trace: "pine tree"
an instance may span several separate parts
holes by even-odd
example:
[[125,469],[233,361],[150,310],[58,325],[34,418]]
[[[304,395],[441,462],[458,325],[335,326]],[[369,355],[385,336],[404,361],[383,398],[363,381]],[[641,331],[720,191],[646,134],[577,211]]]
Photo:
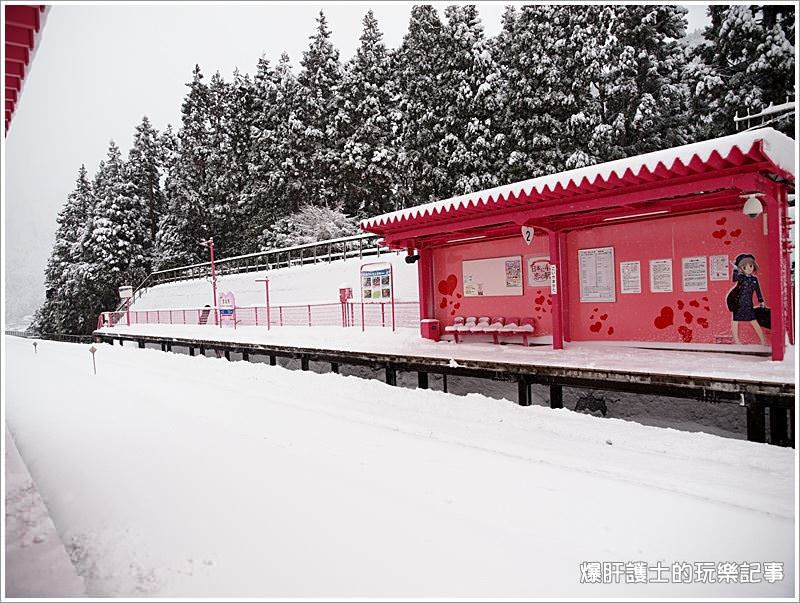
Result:
[[189,91],[182,105],[182,125],[177,137],[177,146],[172,159],[167,164],[167,175],[165,184],[167,211],[159,226],[156,249],[156,269],[164,269],[206,261],[202,254],[200,242],[212,236],[210,218],[206,200],[206,183],[208,178],[209,146],[211,140],[209,118],[209,91],[199,66],[195,66],[192,80],[188,85]]
[[128,162],[129,174],[134,187],[134,193],[140,200],[145,211],[141,216],[142,227],[147,233],[144,243],[148,273],[152,267],[152,256],[159,224],[165,209],[165,201],[161,183],[164,172],[164,153],[161,147],[160,136],[156,129],[152,127],[149,119],[145,116],[135,132],[133,145],[129,153]]
[[58,226],[54,246],[45,271],[45,283],[46,299],[36,313],[33,325],[34,331],[38,333],[69,333],[74,334],[90,332],[94,325],[91,315],[86,311],[84,289],[87,284],[84,277],[86,272],[85,253],[83,243],[87,235],[93,208],[92,192],[85,167],[81,165],[75,188],[70,194],[57,219]]
[[441,118],[445,110],[441,86],[442,73],[445,63],[446,43],[442,24],[435,7],[427,5],[416,5],[412,8],[408,30],[399,48],[393,55],[395,79],[399,93],[397,101],[401,114],[398,135],[399,139],[397,196],[399,207],[408,207],[451,196],[452,191],[446,168],[440,165],[440,145],[445,133]]
[[107,158],[97,178],[94,192],[95,202],[90,228],[84,244],[89,282],[88,297],[95,305],[93,315],[118,304],[118,287],[124,284],[134,285],[142,281],[147,273],[147,267],[144,246],[147,235],[141,219],[144,207],[137,195],[127,167],[116,144],[111,140]]
[[334,207],[337,203],[333,185],[339,160],[337,149],[339,145],[335,122],[336,108],[335,99],[341,80],[341,69],[338,50],[334,48],[330,40],[331,35],[324,13],[320,11],[315,34],[311,36],[308,50],[304,51],[298,82],[301,89],[298,100],[296,117],[304,128],[297,138],[297,151],[294,156],[295,164],[300,174],[303,198],[306,203]]
[[598,86],[599,125],[595,128],[594,147],[602,160],[612,160],[688,143],[694,138],[694,131],[688,116],[688,91],[682,81],[686,63],[680,39],[685,36],[685,8],[677,6],[639,5],[603,6],[600,25],[605,34],[603,52],[609,67],[601,73]]
[[[714,6],[709,7],[710,25],[703,31],[704,41],[694,49],[686,78],[691,90],[691,113],[694,120],[701,125],[700,136],[706,138],[726,135],[736,132],[735,114],[758,113],[770,103],[782,104],[793,94],[795,51],[793,43],[795,15],[793,6]],[[790,135],[794,134],[794,111],[770,125]]]
[[389,57],[374,15],[370,9],[363,19],[363,30],[356,54],[348,64],[338,95],[337,130],[340,138],[339,163],[335,180],[337,198],[341,201],[345,214],[362,217],[394,210],[395,146],[393,128],[395,119],[392,113],[393,87]]
[[498,127],[495,118],[504,95],[503,84],[499,69],[491,54],[476,7],[472,5],[450,5],[445,10],[447,22],[444,29],[445,47],[445,60],[441,83],[445,111],[442,117],[444,136],[439,146],[439,163],[447,172],[451,194],[456,195],[497,185],[499,181],[494,169],[496,158],[494,140]]
[[521,180],[563,169],[566,161],[560,138],[566,127],[564,111],[565,86],[572,74],[562,72],[556,60],[565,39],[568,35],[565,7],[540,5],[532,6],[525,5],[518,10],[508,9],[504,15],[502,29],[493,45],[494,53],[506,85],[500,116],[501,127],[497,152],[502,162],[498,169],[500,181],[506,182]]

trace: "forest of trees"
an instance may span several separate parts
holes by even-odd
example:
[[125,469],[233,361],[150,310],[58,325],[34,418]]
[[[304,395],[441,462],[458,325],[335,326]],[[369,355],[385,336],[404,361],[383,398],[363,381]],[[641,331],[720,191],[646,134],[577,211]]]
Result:
[[[82,164],[75,185],[58,217],[56,240],[45,274],[46,300],[35,316],[34,329],[41,333],[92,333],[98,313],[116,306],[118,285],[139,284],[149,272],[208,260],[200,241],[214,236],[217,258],[357,232],[358,219],[480,189],[734,133],[734,115],[794,99],[794,6],[709,6],[710,24],[699,39],[687,40],[685,10],[679,6],[577,5],[507,7],[498,36],[486,37],[475,6],[413,7],[407,32],[397,50],[386,47],[373,12],[367,11],[356,55],[343,65],[322,11],[296,74],[285,52],[276,62],[260,57],[253,75],[235,72],[230,82],[217,73],[207,77],[197,65],[188,83],[179,125],[158,132],[145,116],[136,128],[127,159],[113,141],[92,178]],[[793,112],[768,125],[793,136]]]

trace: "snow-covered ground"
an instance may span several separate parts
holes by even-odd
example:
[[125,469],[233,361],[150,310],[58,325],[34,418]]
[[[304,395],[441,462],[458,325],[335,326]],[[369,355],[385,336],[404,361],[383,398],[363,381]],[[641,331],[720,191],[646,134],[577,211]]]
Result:
[[40,597],[85,596],[84,584],[71,563],[46,508],[24,463],[20,457],[9,431],[4,428],[5,458],[5,577],[5,595],[13,597]]
[[[793,450],[535,407],[523,407],[473,394],[465,397],[391,387],[377,381],[124,347],[98,346],[96,376],[86,346],[42,341],[35,355],[30,341],[6,336],[6,422],[90,595],[334,597],[791,596],[795,593],[795,454]],[[597,562],[642,562],[652,581],[656,564],[669,568],[680,561],[759,570],[750,584],[731,583],[624,583],[585,584]],[[782,562],[783,579],[767,571]]]
[[[354,299],[360,300],[360,286],[359,270],[362,265],[377,262],[391,262],[394,279],[395,298],[399,301],[418,301],[417,264],[405,264],[405,253],[387,252],[378,257],[373,256],[298,266],[218,277],[217,287],[219,292],[233,292],[238,306],[263,306],[265,302],[265,284],[256,280],[269,276],[270,282],[270,305],[313,304],[338,302],[339,287],[345,285],[352,288]],[[199,308],[213,301],[212,287],[209,279],[197,279],[161,284],[150,288],[130,307],[135,310]]]

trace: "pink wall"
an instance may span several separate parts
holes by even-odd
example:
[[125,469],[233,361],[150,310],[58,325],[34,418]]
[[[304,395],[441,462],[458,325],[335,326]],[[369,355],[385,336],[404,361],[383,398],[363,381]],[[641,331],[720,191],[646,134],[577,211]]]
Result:
[[[751,219],[736,211],[720,211],[711,213],[600,227],[568,234],[569,270],[570,327],[572,340],[619,340],[716,343],[731,342],[731,314],[727,308],[725,298],[734,283],[730,280],[733,261],[738,254],[746,252],[755,256],[760,268],[757,274],[766,302],[770,306],[767,242],[762,217]],[[616,303],[581,303],[578,276],[578,249],[614,246],[616,289]],[[731,264],[728,279],[721,281],[710,281],[710,267],[707,292],[682,292],[682,257],[727,255]],[[673,268],[673,291],[669,293],[650,293],[649,260],[671,257]],[[619,262],[634,260],[641,262],[641,294],[620,294]],[[758,339],[747,322],[738,326],[742,343],[757,343]]]
[[[731,263],[738,254],[746,252],[755,255],[760,268],[757,274],[767,305],[771,306],[767,260],[767,237],[764,233],[762,216],[751,220],[737,211],[719,211],[710,213],[670,218],[656,218],[636,223],[607,225],[569,233],[567,237],[568,261],[569,329],[572,340],[616,340],[721,343],[731,342],[731,314],[726,307],[725,298],[732,285],[730,267],[727,280],[712,281],[708,265],[707,292],[683,292],[682,287],[682,257],[727,255]],[[536,335],[552,334],[549,285],[529,287],[525,256],[549,256],[548,237],[538,230],[532,246],[526,246],[521,236],[497,241],[466,243],[433,250],[434,304],[436,316],[444,325],[452,324],[454,315],[531,316],[536,319]],[[498,257],[520,255],[523,259],[523,296],[463,297],[462,261]],[[616,302],[580,302],[578,249],[614,247]],[[672,258],[673,284],[672,293],[650,293],[649,260]],[[641,293],[621,294],[619,262],[639,260],[641,269]],[[749,324],[741,322],[739,330],[742,343],[754,343],[758,340]]]
[[[549,285],[529,287],[527,281],[528,276],[525,261],[525,256],[549,256],[547,236],[538,232],[531,246],[525,244],[521,235],[511,238],[487,242],[472,242],[433,250],[434,299],[435,317],[444,325],[452,324],[454,315],[475,316],[534,317],[536,326],[535,335],[551,334],[551,309]],[[523,262],[523,296],[463,297],[462,261],[508,256],[521,255]]]

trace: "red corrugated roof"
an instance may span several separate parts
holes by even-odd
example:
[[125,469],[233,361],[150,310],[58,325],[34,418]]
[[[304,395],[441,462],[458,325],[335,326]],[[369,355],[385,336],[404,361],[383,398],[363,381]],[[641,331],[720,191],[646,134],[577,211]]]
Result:
[[20,5],[5,5],[5,132],[9,129],[10,121],[20,97],[24,79],[28,71],[41,31],[47,6],[43,5],[24,6]]
[[624,159],[537,178],[471,193],[386,214],[362,221],[361,229],[381,235],[391,232],[458,218],[462,219],[495,211],[505,211],[535,206],[540,203],[567,202],[572,198],[685,177],[735,168],[768,164],[773,174],[794,182],[795,141],[770,127]]

